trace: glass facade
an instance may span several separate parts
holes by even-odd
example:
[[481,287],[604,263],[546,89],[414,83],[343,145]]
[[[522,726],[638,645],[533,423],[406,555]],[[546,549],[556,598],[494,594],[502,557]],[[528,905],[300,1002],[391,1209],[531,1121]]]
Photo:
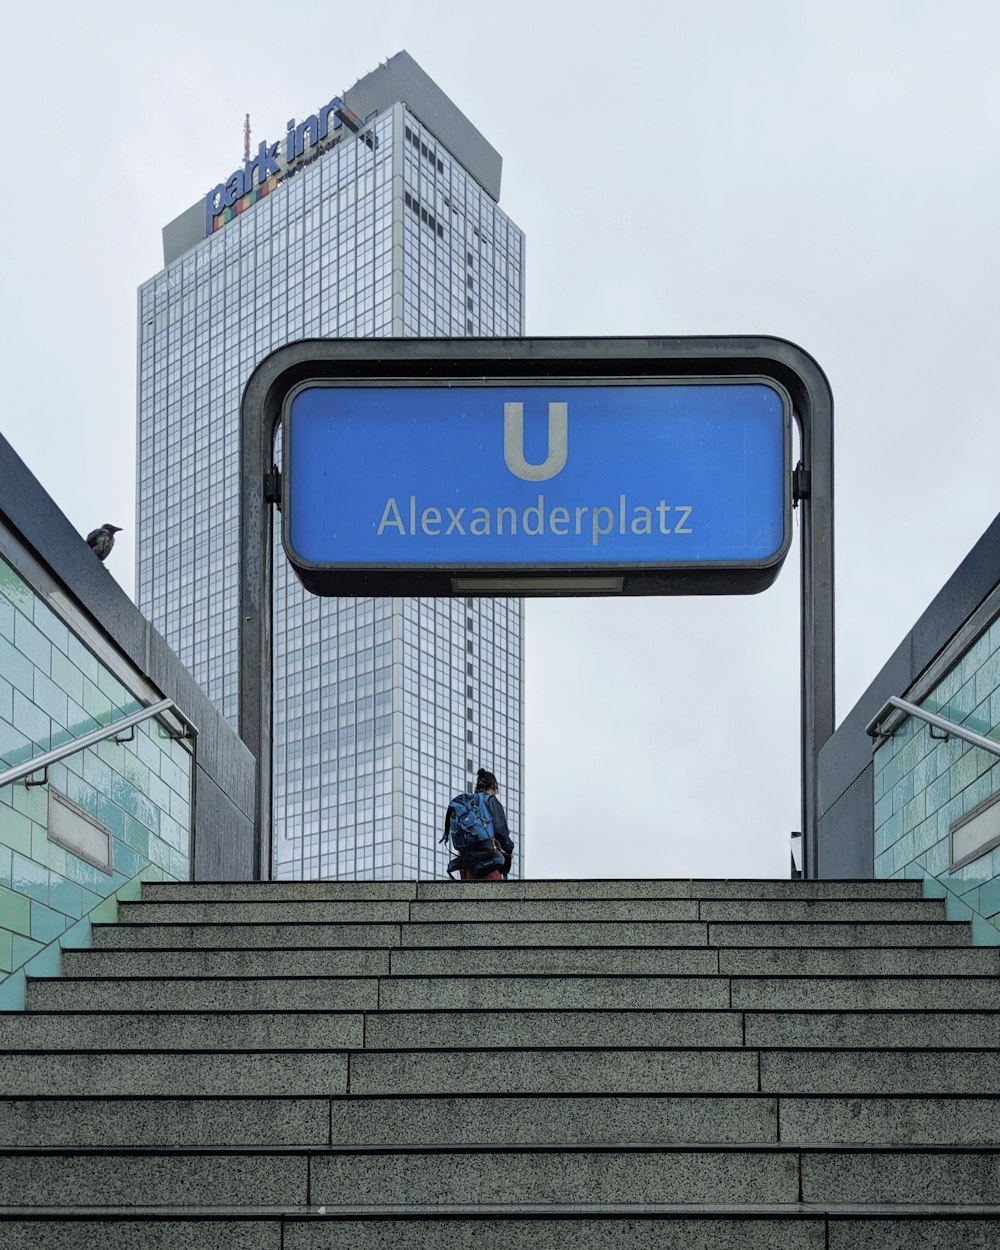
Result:
[[[365,136],[350,134],[143,285],[139,291],[137,601],[231,723],[236,723],[238,696],[237,614],[239,407],[244,386],[260,359],[288,342],[306,338],[520,335],[523,331],[523,236],[486,192],[402,103],[378,115]],[[513,875],[520,875],[523,619],[518,600],[319,599],[302,590],[276,541],[274,559],[274,830],[272,876],[287,878],[425,878],[443,875],[447,856],[436,840],[449,795],[468,786],[480,764],[497,773],[517,848]]]

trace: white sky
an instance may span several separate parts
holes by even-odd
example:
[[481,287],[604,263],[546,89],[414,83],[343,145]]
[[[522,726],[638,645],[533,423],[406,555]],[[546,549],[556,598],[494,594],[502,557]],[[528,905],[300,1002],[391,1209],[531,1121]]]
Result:
[[[126,526],[109,566],[131,594],[134,552],[135,288],[162,266],[160,229],[241,161],[243,113],[250,111],[257,135],[273,135],[405,47],[504,156],[501,207],[527,232],[527,334],[776,334],[804,346],[828,372],[836,401],[838,714],[840,720],[997,511],[998,439],[995,391],[1000,14],[996,0],[756,0],[617,0],[470,2],[380,0],[361,5],[173,2],[168,6],[58,0],[9,15],[1,95],[6,141],[2,431],[81,532],[107,520]],[[798,544],[774,589],[753,598],[532,602],[527,606],[526,831],[530,875],[785,875],[790,830],[798,827]]]

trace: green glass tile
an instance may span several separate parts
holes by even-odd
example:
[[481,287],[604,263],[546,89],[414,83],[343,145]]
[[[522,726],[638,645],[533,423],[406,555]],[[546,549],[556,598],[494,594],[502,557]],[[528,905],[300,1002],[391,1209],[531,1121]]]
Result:
[[47,867],[15,851],[12,857],[12,889],[18,893],[40,902],[47,903],[49,894],[50,875]]
[[914,780],[912,772],[908,772],[893,788],[892,795],[892,812],[902,811],[912,799],[914,794]]
[[148,796],[150,776],[148,767],[140,761],[132,751],[126,748],[120,772],[134,789],[144,796]]
[[51,673],[51,678],[65,694],[68,698],[78,705],[82,705],[83,697],[83,675],[79,668],[60,651],[54,651],[52,656]]
[[12,952],[14,959],[13,968],[20,967],[31,959],[43,949],[43,944],[24,936],[14,935],[12,942]]
[[980,913],[979,898],[979,888],[975,887],[965,891],[958,892],[958,895],[961,899],[973,912]]
[[160,819],[160,812],[156,805],[143,795],[136,793],[135,810],[134,815],[137,820],[154,833],[158,832]]
[[915,831],[915,848],[917,855],[921,854],[937,843],[939,839],[939,829],[936,815],[930,815],[918,825]]
[[0,592],[19,612],[31,616],[35,597],[34,592],[6,560],[0,558]]
[[113,894],[100,901],[101,903],[89,913],[87,917],[91,924],[106,923],[117,923],[117,899]]
[[930,876],[925,873],[923,880],[923,897],[928,898],[937,899],[944,898],[947,892],[943,884],[934,877]]
[[950,800],[950,779],[948,774],[934,778],[926,789],[925,795],[926,809],[928,813],[936,812]]
[[987,631],[976,640],[965,652],[962,658],[960,666],[963,684],[972,678],[989,658],[989,636]]
[[31,846],[32,823],[29,818],[13,808],[3,805],[0,809],[0,843],[24,855],[31,855]]
[[84,777],[88,783],[92,785],[99,794],[105,796],[110,796],[112,792],[112,779],[113,775],[111,767],[101,759],[93,749],[85,750],[82,757],[83,763]]
[[74,920],[80,919],[82,913],[82,891],[79,885],[56,874],[50,873],[49,904],[53,909]]
[[81,915],[85,916],[102,901],[102,896],[95,893],[81,886]]
[[59,939],[59,943],[62,949],[89,949],[91,945],[91,927],[89,919],[84,918],[69,927]]
[[884,743],[878,747],[873,756],[873,765],[875,773],[881,773],[892,759],[891,743]]
[[13,688],[30,698],[33,688],[34,667],[29,659],[20,653],[9,640],[0,637],[0,671]]
[[62,652],[67,652],[69,632],[66,626],[41,599],[36,597],[34,605],[33,619],[35,627],[57,648]]
[[96,817],[99,821],[110,828],[114,837],[124,840],[126,814],[111,798],[109,794],[103,792],[98,796]]
[[170,849],[166,870],[174,880],[189,880],[191,876],[189,856]]
[[117,772],[112,772],[112,789],[111,794],[115,803],[126,812],[135,816],[138,800],[137,792],[127,779]]
[[979,668],[975,675],[975,687],[977,704],[989,699],[996,690],[1000,689],[1000,652],[993,652]]
[[6,887],[0,887],[0,923],[6,929],[29,936],[31,932],[30,921],[30,899]]
[[977,775],[977,769],[974,749],[970,748],[953,764],[950,770],[950,782],[952,797],[956,796],[975,780]]
[[903,872],[904,879],[911,880],[917,880],[924,878],[924,871],[920,864],[913,860],[905,865]]
[[51,718],[28,697],[16,689],[13,698],[13,726],[22,733],[41,750],[48,749],[51,735]]
[[48,793],[47,788],[43,786],[34,786],[30,788],[21,783],[12,787],[13,806],[19,812],[38,824],[47,825]]
[[922,823],[926,815],[924,791],[920,791],[903,808],[903,823],[904,831],[908,833]]
[[50,673],[52,646],[48,639],[24,616],[18,614],[15,619],[15,629],[14,644],[18,651],[28,658],[36,669],[41,670],[46,676]]
[[975,914],[972,918],[972,940],[974,945],[981,946],[1000,946],[1000,928],[986,919]]
[[14,628],[15,610],[12,604],[4,597],[0,597],[0,636],[12,642],[14,635]]
[[12,723],[13,695],[13,686],[0,674],[0,722]]
[[980,893],[980,905],[979,910],[984,917],[991,918],[1000,914],[1000,879],[995,878],[981,887]]
[[76,702],[69,697],[67,707],[68,728],[73,738],[80,738],[99,727],[97,721]]
[[972,920],[974,913],[971,907],[952,892],[948,891],[945,896],[946,906],[946,916],[949,921],[962,921],[967,922]]
[[16,966],[13,961],[12,946],[13,934],[0,926],[0,972],[9,973]]
[[880,828],[886,823],[893,813],[893,797],[891,793],[888,793],[874,803],[874,823],[876,828]]
[[34,755],[38,753],[38,749],[34,747],[26,735],[13,727],[8,721],[4,720],[0,722],[0,759],[3,767],[13,767],[26,762]]
[[42,951],[26,964],[24,970],[28,977],[57,977],[60,972],[60,959],[61,951],[57,941],[44,947]]
[[875,862],[875,879],[885,879],[891,876],[893,871],[892,852],[888,851],[876,856]]
[[67,858],[63,875],[86,889],[90,890],[102,897],[109,893],[111,878],[99,869],[71,854]]
[[160,825],[162,837],[162,829],[163,813],[169,813],[171,791],[163,781],[156,775],[151,773],[150,778],[149,801],[157,808],[161,815]]
[[68,852],[63,848],[48,839],[46,828],[33,824],[32,829],[31,858],[37,863],[45,865],[51,870],[64,875]]
[[138,900],[141,896],[142,877],[138,875],[136,877],[127,882],[118,889],[116,893],[118,900],[122,902]]
[[74,635],[70,634],[68,639],[67,652],[68,657],[87,679],[96,686],[99,667],[98,661],[91,651]]
[[85,675],[83,683],[83,697],[82,701],[85,711],[95,719],[100,725],[105,726],[111,722],[114,710],[110,699]]
[[32,900],[31,905],[31,937],[46,944],[55,940],[64,932],[67,925],[65,916],[53,910],[45,904]]
[[128,878],[136,877],[146,861],[146,856],[141,856],[124,843],[114,840],[113,847],[114,869]]
[[924,866],[930,874],[936,877],[940,877],[949,870],[949,853],[947,841],[939,841],[924,854]]
[[0,886],[10,887],[11,883],[11,874],[12,852],[8,846],[4,845],[0,845]]
[[15,971],[8,977],[0,979],[0,1011],[23,1011],[25,1004],[25,973],[20,969]]
[[150,830],[130,815],[125,815],[125,829],[123,841],[128,846],[144,858],[148,858],[150,839]]
[[190,808],[189,804],[186,800],[174,795],[171,801],[171,809],[170,814],[185,829],[189,828],[190,824]]

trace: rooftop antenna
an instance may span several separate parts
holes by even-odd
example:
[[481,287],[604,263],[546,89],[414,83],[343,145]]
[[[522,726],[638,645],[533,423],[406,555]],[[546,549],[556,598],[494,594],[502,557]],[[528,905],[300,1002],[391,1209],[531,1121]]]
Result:
[[245,116],[244,129],[244,162],[249,164],[250,158],[250,149],[251,133],[250,116],[248,112]]

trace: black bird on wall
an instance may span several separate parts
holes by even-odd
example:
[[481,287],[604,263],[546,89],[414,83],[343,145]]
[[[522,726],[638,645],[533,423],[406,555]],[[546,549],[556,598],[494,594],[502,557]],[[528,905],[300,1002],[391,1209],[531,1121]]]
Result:
[[86,542],[102,562],[108,557],[115,543],[114,534],[121,532],[121,528],[110,524],[106,524],[101,527],[92,531],[87,535]]

